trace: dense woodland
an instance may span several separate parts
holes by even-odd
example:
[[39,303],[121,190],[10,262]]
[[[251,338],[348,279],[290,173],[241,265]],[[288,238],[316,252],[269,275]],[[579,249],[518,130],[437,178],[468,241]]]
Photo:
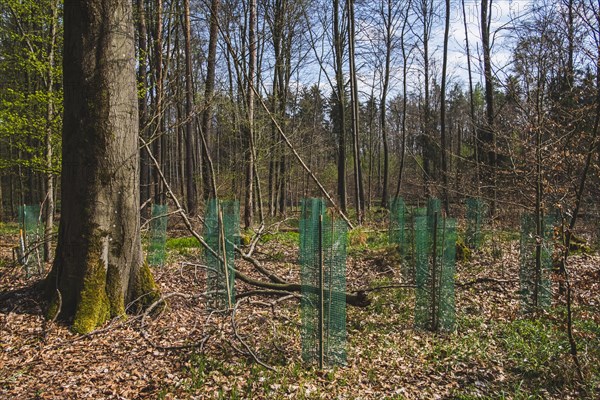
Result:
[[[244,220],[247,227],[272,216],[284,216],[303,197],[322,195],[313,180],[318,180],[342,210],[357,210],[358,217],[398,195],[413,199],[436,195],[448,205],[468,196],[483,196],[500,208],[510,203],[527,209],[560,207],[572,213],[582,174],[589,175],[589,182],[582,187],[584,200],[598,196],[598,42],[600,38],[597,3],[584,1],[536,2],[519,15],[502,15],[491,1],[439,3],[431,1],[326,2],[312,1],[184,2],[138,1],[134,3],[140,131],[174,191],[185,200],[186,209],[196,212],[216,189],[220,197],[240,199],[244,207]],[[7,218],[15,217],[18,204],[43,203],[53,206],[61,166],[62,58],[62,4],[58,1],[31,2],[9,0],[2,3],[0,28],[1,68],[0,146],[1,208]],[[165,203],[165,189],[152,159],[141,143],[141,203]]]

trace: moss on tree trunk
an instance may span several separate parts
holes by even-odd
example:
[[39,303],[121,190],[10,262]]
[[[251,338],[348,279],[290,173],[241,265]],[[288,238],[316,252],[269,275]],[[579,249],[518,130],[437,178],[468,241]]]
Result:
[[90,332],[108,320],[111,315],[110,311],[111,307],[107,293],[106,276],[106,272],[99,257],[95,260],[89,260],[85,274],[79,300],[76,309],[72,329],[75,332],[84,334]]

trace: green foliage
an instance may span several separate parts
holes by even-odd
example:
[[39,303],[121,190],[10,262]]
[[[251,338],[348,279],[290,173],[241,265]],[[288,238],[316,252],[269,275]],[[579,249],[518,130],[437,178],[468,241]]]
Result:
[[373,250],[382,249],[388,246],[388,233],[385,231],[374,231],[360,226],[348,232],[348,242],[349,246],[348,250],[351,254],[368,250]]
[[265,244],[271,242],[282,244],[291,245],[296,245],[299,241],[299,232],[291,231],[280,231],[273,233],[267,233],[261,236],[260,242]]
[[15,235],[19,233],[19,227],[18,223],[10,222],[0,222],[0,235]]
[[457,238],[456,247],[456,260],[463,263],[469,261],[471,258],[472,254],[472,250],[466,245],[464,240],[462,236],[458,236]]
[[166,249],[170,251],[175,251],[181,254],[185,254],[189,253],[189,249],[199,248],[201,246],[199,242],[195,237],[191,236],[186,237],[168,238],[165,245]]
[[[61,85],[62,69],[62,6],[55,0],[26,1],[6,0],[0,4],[0,89],[0,139],[11,148],[11,157],[1,157],[0,169],[18,165],[34,171],[48,172],[48,167],[45,157],[45,147],[46,133],[50,128],[53,151],[52,173],[60,172],[60,135],[62,124],[62,102],[63,94]],[[51,30],[54,22],[57,29],[53,44]],[[48,105],[51,101],[53,108],[53,112],[48,121]],[[50,62],[50,50],[54,51],[54,62]],[[58,8],[56,19],[51,10]],[[52,78],[53,84],[49,86]]]

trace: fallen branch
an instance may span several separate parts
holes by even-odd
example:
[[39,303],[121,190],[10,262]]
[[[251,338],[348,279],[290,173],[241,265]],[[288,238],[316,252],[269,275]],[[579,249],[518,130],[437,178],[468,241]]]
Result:
[[389,289],[399,288],[408,289],[416,288],[416,285],[412,284],[391,284],[393,285],[378,286],[378,287],[362,289],[359,291],[365,293]]
[[500,285],[511,284],[517,283],[519,281],[515,280],[505,280],[493,278],[486,277],[482,277],[463,283],[457,283],[458,288],[459,287],[466,288],[464,287],[474,286],[478,284],[488,283]]
[[[242,259],[251,263],[257,271],[269,278],[272,282],[266,282],[254,279],[234,268],[235,277],[248,284],[256,287],[278,291],[301,293],[301,285],[296,283],[289,283],[264,268],[257,260],[243,252],[239,247],[235,246],[236,251],[239,253]],[[223,260],[212,247],[207,244],[202,236],[196,232],[189,218],[168,183],[160,167],[147,142],[141,136],[139,139],[147,150],[149,156],[156,167],[167,192],[176,205],[177,212],[180,214],[187,229],[211,255],[222,262]],[[347,304],[359,307],[365,307],[369,305],[370,301],[364,291],[357,291],[359,292],[345,294]]]

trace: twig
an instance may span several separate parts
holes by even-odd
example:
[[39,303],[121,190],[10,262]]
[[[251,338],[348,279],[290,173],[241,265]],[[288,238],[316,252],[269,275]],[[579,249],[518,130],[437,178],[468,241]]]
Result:
[[361,289],[356,292],[362,292],[364,293],[377,291],[387,289],[398,288],[402,288],[407,289],[416,288],[416,285],[412,284],[391,284],[393,285],[378,286],[378,287],[362,289]]
[[140,326],[140,333],[143,339],[151,346],[159,350],[178,350],[196,348],[203,349],[205,343],[209,339],[210,335],[205,336],[201,341],[184,345],[165,346],[154,343],[145,329],[145,322],[148,315],[157,307],[162,303],[166,304],[166,300],[173,297],[182,297],[189,300],[193,300],[205,297],[205,294],[191,295],[178,292],[172,292],[162,296],[148,307],[142,315]]
[[231,323],[233,331],[238,341],[242,344],[257,363],[261,365],[267,369],[271,371],[276,372],[276,370],[272,367],[260,360],[256,355],[251,349],[249,345],[242,339],[237,330],[237,327],[235,321],[235,317],[238,307],[242,300],[238,300],[235,305],[232,311],[231,316]]

